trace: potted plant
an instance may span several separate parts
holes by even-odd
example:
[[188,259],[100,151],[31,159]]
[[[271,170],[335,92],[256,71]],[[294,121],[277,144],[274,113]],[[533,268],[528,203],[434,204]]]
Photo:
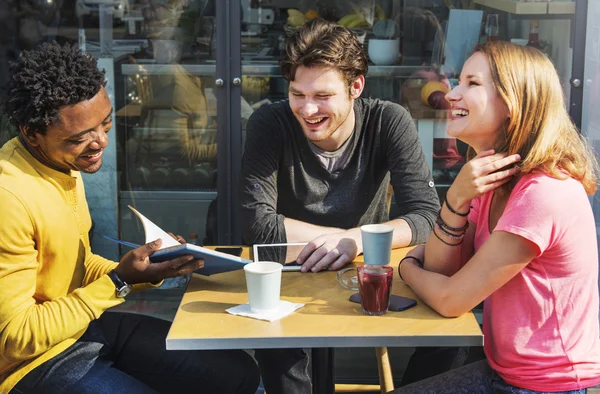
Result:
[[376,65],[389,65],[394,64],[397,62],[400,55],[399,50],[399,40],[398,36],[399,28],[395,21],[388,19],[381,19],[376,22],[373,27],[373,34],[375,37],[368,40],[368,54],[371,61]]

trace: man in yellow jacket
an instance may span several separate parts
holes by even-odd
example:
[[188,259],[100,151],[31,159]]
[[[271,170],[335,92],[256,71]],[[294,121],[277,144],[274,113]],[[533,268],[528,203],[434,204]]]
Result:
[[198,268],[203,263],[188,256],[150,265],[148,256],[160,246],[160,240],[145,245],[126,254],[118,264],[91,253],[88,235],[91,224],[81,173],[94,173],[100,169],[111,126],[113,110],[104,86],[104,73],[98,70],[96,59],[70,46],[60,46],[54,43],[23,53],[11,69],[11,77],[2,100],[3,110],[20,131],[19,136],[6,143],[0,150],[0,393],[129,393],[254,393],[258,384],[258,370],[252,358],[243,351],[165,351],[165,339],[169,326],[168,322],[140,315],[103,312],[121,303],[131,289],[149,287],[168,277],[184,275]]

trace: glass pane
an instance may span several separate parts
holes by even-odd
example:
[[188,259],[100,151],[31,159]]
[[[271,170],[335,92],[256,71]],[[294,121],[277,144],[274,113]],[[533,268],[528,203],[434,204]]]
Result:
[[[141,232],[125,206],[133,204],[163,227],[189,238],[195,233],[200,241],[206,237],[208,208],[216,196],[216,97],[215,76],[216,42],[215,25],[216,7],[226,3],[214,0],[9,0],[0,2],[0,82],[5,75],[6,65],[22,51],[48,40],[77,43],[85,50],[111,63],[107,88],[111,90],[115,109],[114,151],[110,171],[116,172],[117,188],[91,188],[87,192],[99,201],[107,198],[118,201],[120,219],[114,231],[134,242],[141,241]],[[475,44],[493,39],[508,40],[540,46],[553,61],[561,77],[567,98],[570,94],[572,50],[569,46],[574,1],[438,0],[241,0],[242,128],[252,112],[262,104],[287,98],[287,82],[279,74],[278,61],[286,37],[307,20],[319,16],[350,27],[359,36],[370,59],[370,66],[364,96],[389,100],[404,105],[415,119],[427,159],[442,196],[464,161],[465,146],[449,138],[445,132],[446,110],[434,108],[420,97],[425,85],[431,93],[455,84],[465,58]],[[590,2],[589,19],[593,20],[595,2]],[[593,63],[586,68],[589,74],[595,71]],[[593,121],[583,125],[590,128],[593,137]],[[101,215],[96,217],[98,226],[104,220]]]
[[201,243],[206,239],[206,224],[210,204],[216,197],[217,151],[215,76],[216,42],[215,3],[205,0],[142,2],[132,4],[122,18],[113,18],[118,27],[114,29],[113,49],[115,60],[116,82],[119,89],[117,110],[119,145],[119,202],[121,218],[121,232],[124,237],[142,242],[139,224],[126,207],[131,204],[164,229],[182,235],[189,241]]
[[[82,49],[101,59],[100,66],[107,69],[107,86],[114,104],[113,156],[105,160],[105,166],[116,174],[116,188],[109,181],[104,187],[88,190],[88,195],[98,194],[115,201],[114,215],[118,212],[112,231],[101,231],[137,243],[144,243],[143,231],[139,223],[126,206],[131,205],[164,229],[183,236],[190,241],[201,243],[206,237],[206,224],[210,204],[216,197],[217,151],[215,79],[216,57],[215,0],[28,0],[13,2],[20,7],[27,3],[42,9],[54,6],[61,13],[52,20],[59,20],[54,29],[43,20],[48,39],[78,43]],[[100,229],[106,218],[101,216],[95,223]]]
[[[583,84],[584,88],[584,94],[582,120],[582,133],[587,136],[595,151],[597,160],[600,160],[598,153],[600,150],[600,113],[597,109],[600,101],[600,22],[597,21],[600,16],[600,2],[590,1],[588,4],[585,67],[584,80]],[[594,213],[597,231],[597,236],[600,237],[600,194],[598,191],[592,198],[592,206]]]
[[110,145],[105,152],[103,170],[88,178],[93,186],[87,188],[88,200],[98,236],[94,237],[95,251],[117,258],[109,249],[111,244],[102,238],[102,234],[116,236],[138,243],[144,242],[141,228],[126,207],[132,205],[165,229],[202,243],[207,233],[206,223],[210,204],[216,197],[217,151],[215,78],[216,62],[216,5],[221,3],[214,0],[5,0],[0,3],[0,83],[4,83],[8,62],[15,59],[20,51],[30,49],[45,41],[79,44],[81,49],[99,58],[99,67],[106,70],[107,88],[114,107],[114,128],[110,135]]
[[[307,21],[316,16],[344,25],[354,31],[361,41],[369,59],[369,69],[362,97],[378,98],[401,104],[408,110],[416,124],[426,159],[432,171],[438,193],[441,200],[465,162],[468,146],[446,134],[447,107],[437,98],[456,85],[464,63],[477,44],[495,40],[513,41],[517,44],[537,46],[551,58],[559,73],[567,99],[570,93],[570,80],[573,51],[570,46],[571,18],[575,9],[575,1],[462,0],[242,0],[242,126],[252,112],[261,105],[287,98],[288,82],[279,74],[278,61],[286,38]],[[597,25],[600,9],[595,5],[595,13],[590,12],[589,19]],[[593,45],[597,55],[600,36],[596,27]],[[355,370],[349,377],[338,374],[338,378],[358,379]],[[396,206],[392,204],[391,216],[397,215]],[[596,134],[600,139],[600,120]],[[600,100],[600,89],[597,96],[592,103]],[[481,309],[475,314],[481,320]],[[600,213],[600,198],[596,202]]]
[[424,150],[441,198],[464,163],[467,149],[466,145],[448,136],[445,131],[447,111],[440,100],[429,101],[432,92],[447,90],[455,86],[464,62],[477,44],[492,40],[511,40],[519,44],[538,46],[552,59],[560,75],[567,98],[570,92],[569,80],[571,75],[572,51],[569,45],[571,17],[574,12],[574,2],[541,2],[492,0],[359,0],[351,2],[340,0],[242,0],[242,61],[244,78],[242,84],[242,119],[246,120],[252,111],[263,104],[287,98],[287,82],[279,75],[278,62],[286,37],[308,20],[318,16],[351,28],[359,37],[369,58],[369,70],[363,97],[379,98],[399,103],[408,109],[416,123]]

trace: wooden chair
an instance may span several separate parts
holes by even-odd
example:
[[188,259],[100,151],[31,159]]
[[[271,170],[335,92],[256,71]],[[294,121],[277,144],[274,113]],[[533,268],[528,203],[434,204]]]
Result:
[[[379,378],[379,386],[375,385],[361,385],[339,384],[335,384],[335,392],[338,393],[363,392],[368,391],[374,391],[378,390],[383,394],[387,393],[394,390],[394,385],[392,371],[387,347],[376,347],[376,354]],[[393,192],[393,187],[388,184],[387,201],[388,212],[390,211]]]
[[387,347],[377,347],[376,350],[379,377],[380,387],[380,392],[384,394],[394,390],[394,385],[393,378],[389,356]]

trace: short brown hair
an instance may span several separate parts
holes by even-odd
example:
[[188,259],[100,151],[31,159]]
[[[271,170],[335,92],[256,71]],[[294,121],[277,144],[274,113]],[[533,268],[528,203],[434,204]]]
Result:
[[359,75],[366,75],[368,70],[368,62],[361,43],[353,32],[346,27],[318,18],[307,23],[292,34],[287,40],[285,50],[280,65],[282,75],[289,81],[293,81],[298,67],[303,66],[307,67],[322,66],[336,68],[340,73],[349,87]]

